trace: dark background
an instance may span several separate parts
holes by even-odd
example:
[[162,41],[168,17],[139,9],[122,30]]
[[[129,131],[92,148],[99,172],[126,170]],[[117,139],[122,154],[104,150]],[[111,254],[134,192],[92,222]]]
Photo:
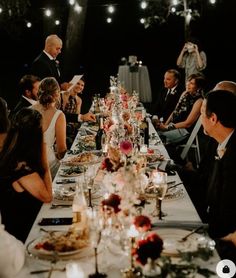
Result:
[[[73,36],[75,48],[71,51],[67,47],[68,27],[69,11],[70,7],[66,0],[55,1],[40,1],[32,0],[29,10],[26,14],[20,17],[0,18],[0,61],[1,65],[0,84],[0,93],[8,102],[10,109],[14,106],[18,100],[17,85],[21,77],[26,74],[33,60],[43,48],[45,39],[48,34],[55,33],[61,37],[64,43],[62,53],[58,57],[62,68],[67,69],[64,73],[65,78],[68,82],[76,74],[85,73],[86,84],[84,95],[84,104],[94,93],[106,94],[109,89],[109,76],[117,74],[121,57],[127,57],[134,54],[148,67],[152,90],[153,100],[162,83],[164,71],[170,68],[176,68],[176,60],[184,43],[184,22],[183,17],[170,15],[164,24],[154,24],[147,29],[138,21],[144,11],[140,9],[138,0],[126,0],[113,2],[117,11],[112,15],[113,21],[110,25],[106,23],[107,12],[106,7],[107,1],[89,0],[85,17],[83,36]],[[209,90],[217,82],[224,79],[236,81],[235,71],[236,55],[236,38],[235,34],[236,20],[236,4],[234,0],[217,0],[215,6],[210,5],[204,0],[202,5],[201,16],[191,23],[192,34],[202,41],[203,48],[207,55],[207,68],[204,72],[207,78]],[[54,20],[56,13],[62,24],[58,26],[54,25],[51,19],[44,17],[43,12],[45,7],[51,7],[54,11]],[[32,20],[33,26],[30,30],[24,26],[27,19]],[[67,64],[65,53],[74,55],[74,59]]]

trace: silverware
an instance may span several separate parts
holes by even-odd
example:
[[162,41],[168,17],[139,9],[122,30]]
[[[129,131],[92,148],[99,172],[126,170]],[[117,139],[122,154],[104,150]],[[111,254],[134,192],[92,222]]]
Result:
[[58,204],[52,204],[50,208],[50,209],[63,208],[69,208],[73,205]]
[[167,191],[170,189],[174,188],[184,183],[181,182],[179,183],[178,183],[174,185],[167,188]]
[[[51,269],[46,269],[44,270],[39,270],[31,271],[30,274],[37,274],[49,272]],[[66,268],[58,269],[60,268],[53,268],[53,271],[61,271],[62,272],[66,270]]]
[[188,238],[190,236],[196,232],[203,228],[203,226],[200,226],[194,229],[190,232],[180,239],[177,241],[181,242],[185,242]]

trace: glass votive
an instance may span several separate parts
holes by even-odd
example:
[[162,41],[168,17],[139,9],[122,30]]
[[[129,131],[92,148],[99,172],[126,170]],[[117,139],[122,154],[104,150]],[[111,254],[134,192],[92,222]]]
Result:
[[141,153],[147,153],[148,149],[146,144],[142,144],[144,145],[141,145],[140,150]]

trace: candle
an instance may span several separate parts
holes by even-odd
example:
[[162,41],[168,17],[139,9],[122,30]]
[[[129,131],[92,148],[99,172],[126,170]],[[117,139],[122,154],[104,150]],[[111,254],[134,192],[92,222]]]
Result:
[[143,144],[142,146],[141,144],[140,151],[142,153],[147,153],[148,150],[147,145]]
[[109,199],[110,194],[109,193],[105,193],[104,196],[105,201],[106,200]]
[[70,262],[72,263],[67,263],[66,266],[66,277],[69,278],[76,278],[80,277],[81,278],[85,278],[85,274],[80,265],[76,263]]
[[130,228],[127,233],[128,237],[134,238],[138,236],[139,234],[139,233],[134,224],[133,223],[130,227]]

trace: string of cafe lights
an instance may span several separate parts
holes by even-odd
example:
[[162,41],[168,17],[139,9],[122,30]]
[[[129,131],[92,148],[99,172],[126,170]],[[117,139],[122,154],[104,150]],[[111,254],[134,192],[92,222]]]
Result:
[[[193,10],[187,7],[186,6],[187,0],[170,0],[169,9],[169,14],[173,14],[183,16],[185,17],[186,21],[189,21],[194,17],[200,16],[198,11],[197,10]],[[101,5],[96,5],[98,6],[102,6],[106,9],[107,15],[106,19],[105,19],[108,24],[111,24],[113,21],[113,15],[116,13],[118,4],[105,4]],[[52,19],[54,24],[60,26],[61,22],[59,18],[54,18],[54,9],[45,7],[46,8],[42,8],[45,17],[50,18]],[[75,12],[79,14],[82,12],[83,8],[78,2],[78,0],[68,0],[68,4],[73,8]],[[139,3],[140,9],[144,11],[148,9],[149,5],[155,2],[155,0],[140,0]],[[140,23],[144,25],[145,28],[149,27],[149,25],[146,17],[141,17],[139,20]],[[31,28],[33,25],[32,21],[28,20],[25,20],[27,28]],[[209,4],[214,5],[216,4],[216,0],[208,0]],[[4,8],[3,8],[0,3],[0,15],[4,12]],[[8,12],[10,16],[11,11],[8,6]]]

